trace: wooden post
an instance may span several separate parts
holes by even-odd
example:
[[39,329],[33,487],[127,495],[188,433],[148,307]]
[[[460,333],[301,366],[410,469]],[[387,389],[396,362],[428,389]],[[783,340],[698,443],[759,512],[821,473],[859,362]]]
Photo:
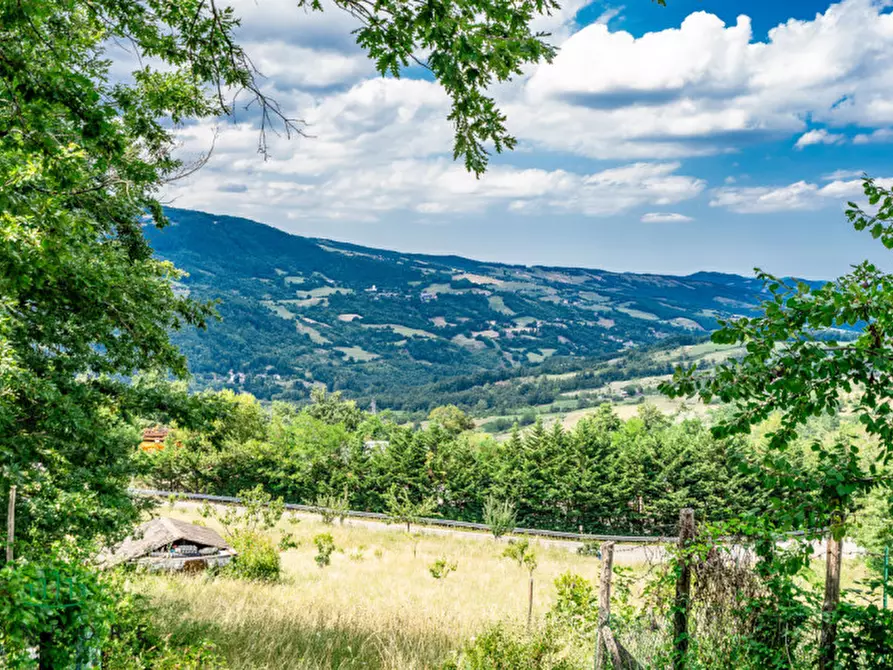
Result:
[[611,587],[613,568],[614,542],[605,542],[600,547],[602,563],[602,571],[599,590],[599,600],[598,621],[596,639],[595,670],[603,670],[606,647],[605,635],[603,631],[608,625],[610,620],[610,609]]
[[836,539],[831,531],[827,540],[826,558],[826,571],[825,594],[822,612],[822,625],[820,647],[819,670],[831,670],[834,666],[836,651],[836,639],[837,631],[836,612],[840,599],[841,570],[842,558],[842,539]]
[[533,602],[534,592],[534,580],[531,572],[529,580],[529,598],[528,609],[527,626],[528,630],[530,630],[532,623]]
[[15,507],[17,486],[13,485],[10,488],[8,505],[7,530],[6,563],[12,563],[14,559],[14,546],[15,524]]
[[695,536],[695,521],[693,509],[687,508],[680,511],[678,544],[679,550],[679,573],[677,579],[674,606],[674,634],[673,639],[674,645],[673,664],[674,670],[684,670],[687,664],[687,657],[689,645],[689,637],[688,626],[691,601],[691,571],[690,558],[687,554],[687,550]]

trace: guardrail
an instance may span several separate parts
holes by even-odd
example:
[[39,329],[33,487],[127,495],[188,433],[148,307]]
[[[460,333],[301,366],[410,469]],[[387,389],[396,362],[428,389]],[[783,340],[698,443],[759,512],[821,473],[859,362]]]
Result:
[[[541,537],[581,542],[588,541],[611,541],[619,543],[649,544],[674,543],[679,539],[674,536],[635,536],[574,533],[539,529],[515,528],[511,534]],[[167,498],[174,497],[179,499],[196,500],[228,504],[238,504],[242,501],[237,497],[148,489],[131,488],[130,493],[137,496]],[[421,525],[490,532],[489,526],[478,523],[432,518],[422,518],[417,522]],[[353,518],[361,518],[388,521],[389,517],[381,513],[358,511],[348,511],[346,515]],[[285,503],[285,509],[314,513],[318,511],[320,507],[293,503]]]

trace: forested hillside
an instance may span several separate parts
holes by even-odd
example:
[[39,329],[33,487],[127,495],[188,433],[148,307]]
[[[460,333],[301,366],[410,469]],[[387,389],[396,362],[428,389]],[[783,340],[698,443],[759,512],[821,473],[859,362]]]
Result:
[[670,338],[698,339],[715,327],[717,317],[749,313],[758,301],[760,283],[734,275],[700,273],[686,277],[613,273],[591,269],[514,266],[466,259],[409,254],[292,235],[245,219],[170,209],[171,226],[161,231],[147,225],[146,232],[157,254],[190,273],[178,287],[194,298],[219,300],[220,321],[211,323],[206,332],[188,330],[176,335],[199,385],[247,390],[261,398],[299,400],[308,397],[311,384],[319,382],[357,397],[387,396],[400,389],[441,381],[445,378],[537,366],[547,361],[587,360],[663,342]]

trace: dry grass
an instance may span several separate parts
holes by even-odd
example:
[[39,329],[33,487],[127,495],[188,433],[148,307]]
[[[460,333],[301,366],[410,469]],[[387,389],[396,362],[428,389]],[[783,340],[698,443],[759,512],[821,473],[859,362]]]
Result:
[[[282,555],[283,582],[270,585],[201,576],[138,576],[132,586],[150,596],[159,608],[159,624],[167,631],[182,638],[208,637],[214,641],[235,669],[318,670],[360,668],[382,670],[417,670],[440,667],[453,650],[497,620],[522,627],[526,618],[528,573],[501,555],[507,543],[482,534],[451,534],[428,528],[409,535],[399,527],[355,520],[326,527],[316,516],[302,515],[297,525],[284,520],[277,531],[291,531],[301,544]],[[555,599],[554,578],[569,570],[597,584],[600,561],[573,553],[574,544],[532,539],[540,565],[535,574],[534,613],[540,621]],[[322,531],[332,533],[338,549],[329,567],[321,569],[315,565],[312,538]],[[643,575],[656,554],[619,546],[615,564],[632,566],[637,575]],[[441,556],[458,562],[458,570],[440,582],[432,577],[427,568]],[[195,505],[180,503],[159,510],[161,514],[188,520],[199,519]],[[845,561],[844,586],[852,586],[865,570],[859,561]],[[822,561],[815,561],[816,573],[822,574]]]
[[[506,544],[485,536],[471,537],[441,535],[428,531],[411,537],[393,527],[384,530],[362,525],[326,526],[308,516],[291,528],[301,546],[282,554],[284,577],[282,584],[261,585],[220,578],[139,576],[134,587],[150,595],[161,608],[162,626],[174,634],[188,636],[201,632],[215,641],[235,668],[295,669],[370,668],[409,670],[439,667],[453,649],[494,621],[508,621],[521,625],[526,618],[527,573],[501,555]],[[598,559],[578,556],[564,548],[540,544],[536,549],[540,565],[535,574],[535,615],[542,617],[554,598],[553,579],[568,569],[597,581]],[[321,570],[314,562],[313,535],[331,531],[339,551],[332,556],[332,565]],[[443,556],[458,562],[458,570],[440,582],[431,576],[427,566]],[[162,514],[193,520],[197,515],[181,504],[174,511],[164,508]]]

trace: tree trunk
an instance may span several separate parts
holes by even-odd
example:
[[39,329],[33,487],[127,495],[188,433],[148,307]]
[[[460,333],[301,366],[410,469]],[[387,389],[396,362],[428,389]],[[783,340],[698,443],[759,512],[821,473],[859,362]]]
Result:
[[842,540],[835,539],[832,532],[829,536],[827,543],[826,558],[826,571],[825,594],[822,612],[822,626],[820,647],[819,670],[832,670],[835,661],[837,628],[836,612],[840,599],[841,567],[842,563]]
[[9,563],[13,562],[14,558],[15,515],[15,508],[17,488],[14,484],[10,488],[8,505],[7,528],[6,562]]

